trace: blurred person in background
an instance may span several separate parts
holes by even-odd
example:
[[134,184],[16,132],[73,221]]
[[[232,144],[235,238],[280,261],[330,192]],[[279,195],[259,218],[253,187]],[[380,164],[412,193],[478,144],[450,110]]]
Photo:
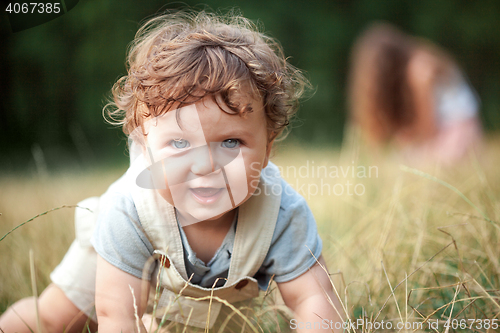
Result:
[[426,40],[406,35],[395,27],[385,23],[376,23],[371,26],[360,36],[353,49],[348,93],[351,123],[360,131],[363,138],[371,148],[392,146],[399,151],[408,162],[421,164],[435,161],[450,166],[467,155],[468,151],[479,143],[481,136],[481,128],[478,116],[479,99],[462,72],[450,55],[436,45]]

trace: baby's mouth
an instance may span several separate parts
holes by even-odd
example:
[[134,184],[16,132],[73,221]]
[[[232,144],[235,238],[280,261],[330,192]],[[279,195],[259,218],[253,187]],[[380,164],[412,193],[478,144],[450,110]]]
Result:
[[222,193],[224,189],[222,188],[200,187],[196,188],[191,188],[190,190],[194,197],[197,201],[203,204],[210,204],[214,202],[219,198]]

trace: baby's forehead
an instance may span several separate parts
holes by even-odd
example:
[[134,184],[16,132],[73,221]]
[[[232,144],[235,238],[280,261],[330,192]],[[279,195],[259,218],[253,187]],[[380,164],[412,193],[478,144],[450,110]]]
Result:
[[[177,103],[172,105],[163,112],[155,116],[150,112],[142,112],[143,116],[142,121],[142,130],[146,130],[152,126],[156,127],[161,126],[167,128],[186,130],[198,130],[200,125],[201,119],[206,119],[207,112],[211,120],[226,118],[240,118],[244,119],[248,118],[251,113],[253,117],[265,117],[264,106],[260,97],[256,97],[250,93],[236,93],[231,100],[227,101],[220,95],[212,96],[208,96],[196,102],[185,104]],[[246,126],[246,122],[239,122],[239,126]],[[249,127],[254,125],[248,122]]]

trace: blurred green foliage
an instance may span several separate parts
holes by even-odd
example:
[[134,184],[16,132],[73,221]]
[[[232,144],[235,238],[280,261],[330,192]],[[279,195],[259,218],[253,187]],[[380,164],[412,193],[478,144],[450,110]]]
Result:
[[[12,34],[4,11],[0,16],[0,168],[14,169],[24,165],[33,164],[33,146],[39,146],[44,153],[49,167],[70,162],[81,164],[103,161],[126,163],[124,137],[119,129],[113,129],[103,121],[101,112],[112,85],[118,77],[125,74],[125,56],[127,48],[141,22],[146,18],[164,10],[186,6],[205,7],[194,1],[170,3],[164,1],[96,0],[81,0],[70,12],[45,24]],[[368,24],[375,20],[384,20],[395,24],[408,33],[425,37],[441,45],[453,54],[466,73],[482,100],[481,114],[486,129],[492,131],[500,129],[500,22],[500,0],[469,1],[447,0],[433,1],[383,0],[379,1],[365,0],[350,1],[298,0],[249,1],[207,0],[203,3],[213,9],[239,8],[245,16],[263,25],[265,32],[278,39],[294,65],[306,71],[315,89],[315,95],[303,103],[291,135],[293,139],[316,145],[335,145],[341,142],[346,113],[345,104],[345,89],[350,50],[355,39]]]

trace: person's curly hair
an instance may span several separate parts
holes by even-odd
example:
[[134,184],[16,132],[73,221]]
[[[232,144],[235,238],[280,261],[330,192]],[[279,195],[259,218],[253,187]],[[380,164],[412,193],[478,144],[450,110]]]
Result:
[[381,141],[387,141],[399,129],[411,124],[415,116],[413,97],[407,79],[406,71],[411,54],[416,47],[412,39],[388,24],[379,23],[373,25],[363,33],[354,47],[350,89],[350,102],[356,122],[362,124],[372,140]]
[[409,73],[409,67],[417,51],[424,52],[433,60],[425,66],[432,72],[433,77],[429,83],[429,87],[438,80],[447,80],[452,68],[456,67],[455,61],[444,50],[424,39],[408,35],[388,23],[375,23],[363,32],[354,46],[352,54],[349,90],[349,101],[352,120],[357,123],[370,140],[377,143],[386,143],[392,140],[397,133],[403,132],[410,133],[415,141],[428,138],[433,129],[424,127],[420,123],[422,113],[437,112],[433,109],[418,108],[415,92],[415,87],[411,85],[411,77]]
[[183,11],[161,15],[151,19],[140,28],[129,50],[127,62],[128,74],[120,78],[112,88],[113,101],[105,107],[105,116],[110,123],[123,126],[124,133],[128,135],[148,117],[155,117],[163,114],[171,109],[194,103],[208,96],[213,98],[218,103],[224,103],[234,113],[252,112],[250,104],[242,105],[239,90],[242,86],[250,88],[250,92],[241,92],[256,98],[260,98],[263,103],[268,125],[269,140],[276,138],[290,122],[290,118],[297,110],[299,98],[310,85],[302,73],[287,61],[279,44],[273,39],[259,32],[255,24],[234,12],[221,16],[203,11],[196,13],[188,11]]

